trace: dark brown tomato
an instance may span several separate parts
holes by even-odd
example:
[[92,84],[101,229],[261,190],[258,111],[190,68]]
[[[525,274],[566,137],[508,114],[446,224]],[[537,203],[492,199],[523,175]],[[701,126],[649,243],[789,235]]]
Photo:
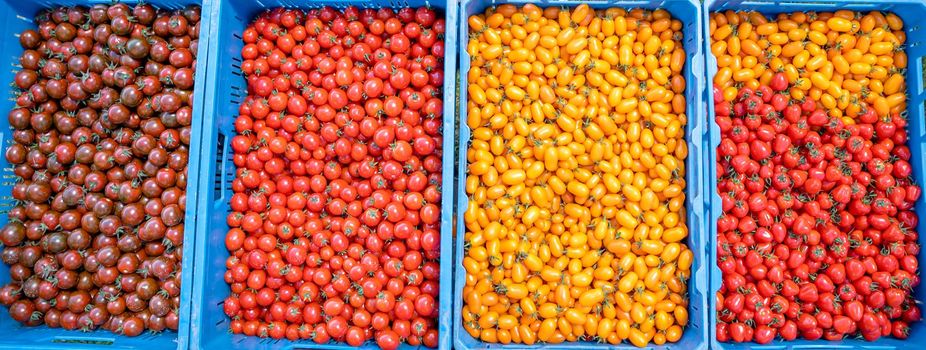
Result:
[[157,316],[159,318],[166,316],[171,309],[170,302],[162,295],[159,293],[153,296],[148,302],[149,310],[153,316]]
[[52,194],[50,186],[46,183],[32,182],[26,189],[26,198],[32,202],[41,203],[46,202],[50,198]]
[[168,278],[170,274],[174,272],[173,264],[169,262],[167,258],[159,256],[153,259],[149,265],[149,272],[160,280],[164,280]]
[[58,255],[58,261],[61,266],[65,269],[70,270],[76,270],[83,266],[84,260],[80,253],[75,250],[70,250]]
[[113,72],[113,81],[116,87],[123,88],[129,85],[134,83],[136,77],[134,71],[129,67],[124,65],[116,68]]
[[185,126],[180,129],[180,140],[183,145],[189,145],[191,141],[192,133],[192,128],[189,126]]
[[24,281],[33,275],[32,270],[20,264],[15,264],[10,266],[9,273],[10,279],[14,281]]
[[49,99],[45,89],[45,84],[39,83],[31,86],[28,90],[31,95],[34,102],[39,103],[43,103],[48,101]]
[[88,92],[83,89],[80,82],[75,81],[69,84],[67,88],[67,96],[72,99],[76,101],[82,101],[88,98],[89,96]]
[[171,78],[176,70],[176,68],[168,64],[162,66],[160,71],[157,72],[157,78],[165,84],[172,86],[173,84]]
[[136,71],[142,67],[143,62],[128,55],[123,55],[119,57],[119,64],[132,70]]
[[26,161],[27,149],[22,145],[17,143],[13,143],[6,149],[5,156],[8,162],[12,164],[21,164]]
[[166,189],[162,194],[161,198],[162,202],[166,205],[175,204],[181,205],[183,201],[184,197],[184,193],[182,189],[175,187],[171,187],[173,188]]
[[[41,280],[38,276],[34,275],[22,281],[21,290],[22,294],[28,298],[32,298],[33,299],[38,297],[38,292]],[[49,271],[43,271],[44,273]]]
[[62,111],[54,113],[54,123],[55,129],[59,131],[63,135],[68,135],[79,126],[78,125],[76,117]]
[[174,15],[169,18],[168,25],[168,29],[171,35],[176,36],[182,36],[186,35],[189,29],[189,22],[186,17],[179,15]]
[[53,233],[45,235],[40,242],[43,248],[46,252],[54,254],[62,252],[68,248],[67,243],[67,238],[64,233],[60,232],[53,232]]
[[159,186],[166,189],[175,185],[177,181],[177,174],[174,170],[167,168],[159,169],[155,175],[155,180],[158,185]]
[[159,167],[163,166],[169,162],[171,152],[170,154],[164,149],[159,147],[154,149],[149,153],[148,158],[148,162],[155,165]]
[[[20,144],[25,145],[32,145],[33,142],[35,142],[35,131],[29,130],[17,130],[13,132],[13,140]],[[30,155],[26,157],[27,161],[33,156]],[[29,152],[31,155],[32,151]]]
[[141,191],[142,195],[146,198],[155,198],[159,197],[163,190],[157,183],[154,178],[148,178],[143,181],[141,187]]
[[132,253],[138,251],[142,246],[142,242],[140,238],[136,235],[132,234],[124,234],[119,239],[117,245],[118,249],[124,253]]
[[[192,89],[194,85],[195,75],[193,70],[184,66],[180,66],[184,68],[177,69],[173,74],[171,78],[173,83],[176,88],[187,90]],[[191,60],[190,64],[191,66],[193,62]],[[174,58],[173,54],[171,57]]]
[[8,114],[8,120],[11,127],[18,130],[22,130],[30,127],[31,113],[28,109],[24,108],[16,108],[11,110]]
[[170,17],[166,16],[161,16],[156,18],[152,24],[152,29],[155,35],[159,37],[167,37],[171,35],[169,25],[170,27]]
[[76,287],[79,278],[79,274],[74,270],[60,269],[55,273],[55,277],[57,280],[57,286],[64,290],[69,290]]
[[126,305],[124,297],[119,296],[110,299],[106,304],[106,308],[109,313],[113,315],[119,315],[126,311]]
[[26,216],[29,219],[34,220],[38,220],[42,218],[43,214],[49,210],[49,206],[46,204],[27,203],[24,207]]
[[60,319],[61,321],[61,312],[56,309],[51,309],[43,315],[43,320],[46,325],[51,328],[60,328],[61,326]]
[[133,23],[129,20],[125,14],[119,14],[115,16],[110,15],[110,26],[114,34],[124,36],[130,34],[134,28]]
[[158,137],[159,143],[160,146],[168,150],[173,150],[180,147],[183,141],[181,138],[181,133],[176,129],[167,129],[162,132]]
[[164,112],[173,113],[177,111],[182,105],[182,101],[180,97],[175,93],[171,92],[165,92],[155,96],[152,100],[154,111],[159,112]]
[[89,108],[81,108],[76,114],[76,119],[77,123],[82,126],[87,127],[91,125],[99,119],[99,115],[95,109]]
[[71,43],[77,53],[85,55],[91,53],[93,50],[93,31],[88,29],[87,31],[80,30],[77,37]]
[[88,292],[84,291],[75,291],[70,294],[68,299],[67,306],[68,310],[74,313],[83,313],[85,309],[90,302],[91,298]]
[[152,313],[145,321],[145,326],[149,331],[154,332],[159,332],[163,331],[167,328],[165,316],[159,316],[155,315],[152,309],[152,302],[149,301],[149,309]]
[[201,8],[195,5],[191,5],[184,8],[182,11],[183,16],[187,18],[191,23],[199,23],[201,18]]
[[156,166],[149,162],[145,162],[143,165],[142,170],[146,175],[156,173],[159,168],[160,167]]
[[[91,244],[91,240],[90,233],[96,233],[97,231],[92,230],[82,227],[81,230],[73,230],[69,235],[67,241],[68,247],[75,250],[87,249]],[[86,221],[91,220],[93,225],[98,226],[99,219],[91,215],[83,215],[82,222],[82,226]]]
[[0,261],[3,261],[6,265],[11,265],[19,263],[20,255],[22,248],[18,247],[4,247],[0,255]]
[[[167,229],[165,234],[165,238],[170,241],[171,245],[178,247],[182,245],[183,241],[183,225],[177,225]],[[182,253],[182,250],[176,250],[177,253]]]
[[32,268],[36,263],[43,255],[41,248],[37,246],[28,246],[22,248],[20,255],[20,263],[28,268]]
[[149,54],[150,46],[146,40],[138,38],[131,38],[126,44],[126,53],[133,58],[138,59],[143,59]]
[[110,316],[108,311],[104,307],[98,306],[93,306],[87,314],[87,316],[90,320],[95,326],[100,326],[108,320]]
[[156,217],[152,217],[145,222],[139,229],[138,235],[141,240],[147,242],[163,240],[166,230],[164,222],[160,218]]
[[77,35],[77,28],[73,24],[66,22],[57,24],[55,31],[55,36],[59,41],[66,42],[73,40]]
[[158,292],[159,288],[158,282],[152,278],[145,278],[138,282],[138,286],[136,288],[136,292],[141,299],[148,300],[152,297]]
[[74,158],[77,162],[84,165],[93,163],[93,158],[97,151],[95,146],[89,143],[84,143],[77,147]]
[[28,29],[20,33],[19,39],[21,46],[26,49],[33,49],[39,46],[42,39],[38,32],[32,29]]
[[138,257],[134,254],[124,254],[119,257],[116,266],[120,273],[127,274],[132,273],[139,269],[139,261]]
[[188,155],[186,151],[181,149],[177,151],[170,153],[167,164],[170,168],[176,171],[180,172],[184,171],[188,163]]
[[[100,74],[108,67],[109,61],[104,55],[97,54],[93,54],[89,56],[88,65],[90,72],[97,74]],[[100,30],[98,26],[96,30]]]
[[116,103],[109,107],[107,117],[109,121],[115,125],[120,125],[127,122],[131,116],[131,112],[127,106],[121,103]]
[[[33,316],[35,311],[35,306],[31,301],[25,300],[18,300],[11,305],[9,309],[10,317],[17,321],[17,322],[24,323],[28,322]],[[41,320],[41,317],[38,318]]]
[[190,126],[192,123],[192,107],[188,106],[184,106],[177,110],[175,115],[175,119],[178,125],[173,125],[169,127],[180,126]]
[[167,129],[164,124],[161,120],[161,118],[156,119],[150,119],[146,120],[141,123],[141,128],[144,133],[152,136],[156,136],[160,135],[163,131]]
[[[132,316],[125,319],[120,328],[122,332],[125,336],[134,337],[140,335],[144,330],[145,326],[145,322],[141,318]],[[129,302],[127,297],[127,305],[129,306],[129,310],[136,312],[143,310],[146,304],[142,301],[138,301],[136,305],[134,301]],[[138,309],[138,311],[132,310],[134,309]],[[136,306],[134,308],[131,306]]]
[[106,198],[102,198],[95,203],[92,209],[93,213],[101,218],[100,222],[102,231],[104,221],[107,218],[112,218],[114,217],[109,215],[113,213],[113,203],[111,199]]
[[157,15],[157,11],[154,7],[149,4],[138,4],[132,9],[132,13],[137,22],[143,25],[150,25],[155,19]]
[[28,49],[24,50],[20,57],[20,65],[26,70],[38,70],[40,66],[40,61],[43,60],[43,56],[39,52],[35,50]]
[[73,56],[69,58],[67,62],[68,70],[70,73],[81,74],[89,70],[89,57],[85,55],[79,54]]
[[122,89],[120,95],[120,99],[121,103],[129,107],[136,107],[142,103],[144,96],[142,92],[137,85],[128,85]]
[[134,154],[138,157],[147,156],[157,145],[155,139],[150,135],[142,135],[135,140],[132,145],[132,149]]
[[[76,230],[72,232],[85,231],[91,234],[95,234],[99,233],[99,218],[91,213],[88,213],[82,216],[81,223],[81,230]],[[69,240],[69,246],[70,244],[70,238]]]
[[[157,40],[150,46],[149,53],[149,59],[159,63],[164,63],[168,61],[171,53],[170,45],[166,41],[162,40]],[[153,72],[147,69],[146,70],[149,74],[153,75],[160,71],[161,67],[157,67]]]
[[37,82],[39,77],[36,71],[27,69],[23,69],[15,74],[14,81],[17,87],[24,90],[29,88]]
[[136,113],[139,117],[144,118],[149,118],[155,116],[155,112],[153,103],[152,98],[146,97],[139,106],[136,107]]
[[61,194],[62,199],[67,206],[71,207],[76,206],[83,200],[84,194],[84,189],[80,186],[72,184],[72,185],[67,186]]
[[45,61],[45,65],[41,69],[42,75],[46,78],[61,78],[65,76],[67,72],[66,65],[57,59],[49,59]]
[[[194,59],[193,54],[189,49],[185,48],[178,48],[170,53],[169,58],[169,63],[173,66],[179,69],[189,67],[193,64]],[[182,88],[182,87],[174,82],[176,86]]]
[[115,163],[115,158],[111,151],[104,151],[102,150],[94,154],[92,163],[95,168],[102,171],[105,171],[113,167]]
[[38,143],[37,149],[41,152],[46,154],[50,154],[55,151],[56,146],[60,143],[60,139],[58,136],[58,132],[54,130],[48,131],[50,132],[42,133],[37,135]]
[[50,130],[53,125],[53,121],[51,115],[42,111],[41,113],[35,113],[31,114],[30,125],[35,132],[40,133],[44,133]]
[[125,206],[122,210],[120,214],[123,222],[127,225],[133,226],[138,225],[144,220],[144,212],[142,207],[140,203],[133,203]]
[[93,281],[93,276],[91,271],[84,270],[79,273],[78,280],[76,288],[79,290],[86,290],[88,291],[96,287]]
[[[114,236],[119,230],[121,226],[121,220],[117,216],[111,215],[105,215],[100,221],[100,232],[108,236]],[[99,203],[95,208],[101,206]],[[110,207],[110,213],[113,211]]]
[[[134,157],[130,162],[126,164],[124,168],[126,177],[131,180],[135,180],[135,179],[139,178],[140,174],[142,170],[142,164],[140,160]],[[122,202],[129,203],[133,202],[136,200],[125,200]],[[123,188],[124,188],[126,184],[123,184]],[[124,189],[120,189],[121,192]],[[136,186],[139,184],[135,184]]]
[[26,238],[33,241],[37,241],[41,239],[48,230],[47,226],[39,221],[29,221],[26,225]]
[[81,164],[76,164],[69,169],[67,179],[72,183],[79,185],[83,185],[87,176],[91,170],[87,165]]
[[169,226],[173,226],[181,224],[183,222],[184,214],[178,205],[174,204],[166,205],[160,214],[163,221],[165,225]]

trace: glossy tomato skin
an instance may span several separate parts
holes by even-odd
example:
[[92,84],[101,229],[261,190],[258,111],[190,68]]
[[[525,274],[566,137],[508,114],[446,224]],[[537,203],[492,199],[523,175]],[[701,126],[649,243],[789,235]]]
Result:
[[242,65],[248,81],[248,96],[240,108],[231,148],[239,170],[234,182],[225,248],[242,263],[228,263],[227,280],[253,290],[234,288],[225,311],[231,318],[244,317],[258,322],[231,331],[266,337],[311,340],[321,344],[332,340],[358,346],[373,340],[383,348],[397,348],[401,342],[436,347],[437,290],[440,232],[435,228],[440,216],[441,127],[442,37],[444,22],[430,9],[366,10],[350,7],[340,10],[326,7],[312,10],[272,9],[258,16],[243,33]]

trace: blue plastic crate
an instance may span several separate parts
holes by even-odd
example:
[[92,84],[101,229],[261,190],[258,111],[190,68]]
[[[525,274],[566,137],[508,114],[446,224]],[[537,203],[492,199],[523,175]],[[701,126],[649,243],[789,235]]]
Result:
[[[922,19],[926,17],[926,2],[915,0],[881,1],[877,2],[851,0],[829,1],[709,1],[704,2],[702,11],[705,37],[704,48],[706,55],[706,80],[710,85],[717,70],[717,63],[710,50],[709,33],[709,17],[711,13],[728,10],[747,11],[757,11],[767,15],[792,12],[849,10],[864,11],[885,11],[894,13],[903,19],[907,38],[905,48],[908,58],[908,67],[906,74],[908,101],[908,130],[914,178],[922,185],[926,175],[924,148],[926,144],[926,122],[924,112],[924,101],[922,60],[926,50],[926,28],[922,24]],[[722,280],[722,274],[716,264],[716,222],[721,214],[720,199],[716,191],[716,149],[720,141],[720,130],[713,121],[714,110],[712,92],[710,87],[704,91],[709,129],[708,146],[703,149],[705,165],[709,172],[705,190],[709,209],[708,232],[710,240],[710,293],[709,330],[712,349],[738,350],[755,349],[820,349],[824,348],[843,349],[919,349],[926,346],[926,322],[921,321],[911,325],[911,332],[907,341],[885,336],[874,342],[848,338],[838,342],[797,340],[788,342],[777,340],[765,345],[754,343],[721,343],[716,340],[715,329],[717,320],[714,306],[716,302],[715,293],[719,290]],[[921,234],[919,244],[926,244],[926,236],[921,235],[926,231],[926,199],[921,197],[916,203],[915,210],[920,219],[917,229]],[[926,301],[926,288],[919,286],[915,291],[916,299],[921,302]],[[921,262],[926,258],[926,251],[921,251],[918,257]]]
[[[0,307],[0,349],[139,349],[153,347],[160,349],[187,349],[189,322],[188,308],[182,308],[177,332],[168,331],[157,334],[146,332],[137,337],[127,337],[104,330],[98,330],[89,332],[73,331],[43,326],[26,327],[10,318],[7,307]],[[7,83],[12,82],[15,72],[19,70],[19,57],[23,50],[19,43],[18,36],[23,30],[36,28],[34,18],[41,10],[61,6],[90,6],[94,4],[113,4],[107,0],[49,0],[27,1],[5,0],[0,3],[0,27],[7,38],[0,42],[0,50],[5,53],[0,56],[0,66],[7,68],[0,70],[0,81]],[[13,175],[10,165],[3,156],[0,160],[0,175],[5,180],[0,187],[0,207],[7,209],[13,207],[11,195]],[[189,233],[184,238],[184,246],[192,248],[187,252],[192,253],[194,212],[196,194],[194,182],[189,181],[187,188],[187,211],[185,215],[185,231]],[[203,5],[201,0],[149,0],[145,2],[162,9],[180,9],[190,5]],[[204,61],[198,60],[193,101],[201,101],[202,87],[205,76]],[[188,254],[182,261],[182,286],[190,286],[192,282],[192,255]],[[0,118],[0,145],[6,146],[11,130],[7,118]],[[5,114],[15,106],[11,89],[7,89],[6,98],[0,99],[0,110]],[[194,136],[198,132],[201,121],[201,107],[194,103],[192,127]],[[7,264],[0,264],[0,285],[8,283],[10,279]],[[207,36],[201,36],[197,58],[206,56]],[[191,289],[184,287],[181,291],[181,305],[189,305]],[[204,29],[208,27],[207,7],[203,6],[200,26]],[[8,219],[6,215],[0,215],[0,226],[5,225]],[[135,0],[126,0],[129,5],[140,2]]]
[[646,347],[655,350],[686,349],[696,350],[707,349],[708,335],[705,325],[708,309],[706,292],[708,288],[706,264],[708,244],[705,232],[703,185],[705,176],[699,155],[703,150],[703,139],[707,134],[702,96],[706,90],[706,82],[703,78],[703,59],[702,50],[703,30],[700,4],[694,0],[678,0],[623,1],[611,0],[583,1],[556,0],[528,1],[462,0],[460,18],[460,73],[459,136],[461,140],[458,151],[456,240],[454,265],[455,273],[453,321],[454,348],[459,350],[482,349],[554,349],[581,350],[597,348],[620,349],[637,349],[628,343],[615,346],[588,341],[557,344],[537,344],[530,346],[519,344],[504,345],[487,343],[473,337],[463,329],[462,320],[463,297],[462,292],[466,278],[466,272],[462,265],[465,226],[462,216],[468,202],[464,187],[467,174],[467,159],[466,154],[471,135],[466,122],[468,96],[465,91],[470,63],[470,57],[466,49],[469,38],[468,17],[480,13],[489,7],[507,3],[518,5],[533,4],[543,8],[558,6],[573,7],[583,3],[597,9],[616,7],[627,8],[664,9],[683,23],[684,47],[688,57],[683,71],[687,84],[686,95],[688,121],[686,131],[689,154],[686,164],[686,195],[687,221],[690,233],[685,242],[694,253],[692,277],[689,281],[689,324],[679,342]]
[[[446,189],[453,189],[454,139],[453,104],[455,93],[457,30],[457,7],[453,1],[406,0],[402,1],[383,1],[344,0],[334,1],[308,0],[274,0],[262,1],[240,0],[207,0],[211,11],[212,24],[208,33],[212,41],[208,53],[207,81],[205,87],[206,115],[203,130],[207,131],[190,142],[203,150],[197,174],[191,177],[201,191],[197,208],[198,221],[196,226],[195,271],[191,308],[192,312],[190,348],[197,349],[355,349],[344,343],[315,344],[312,340],[291,341],[267,339],[230,334],[229,329],[229,318],[224,314],[222,304],[231,291],[224,280],[225,262],[229,254],[223,243],[228,229],[226,218],[230,210],[231,183],[236,173],[229,142],[235,133],[233,124],[240,104],[247,95],[247,86],[240,69],[241,34],[254,18],[265,10],[278,7],[295,8],[314,8],[329,6],[340,9],[350,6],[380,8],[385,7],[394,8],[431,6],[446,20],[443,100],[444,104],[443,127],[444,132],[442,166],[443,177],[441,243],[439,314],[439,349],[450,349],[451,275],[453,192]],[[377,349],[375,342],[369,341],[361,349]],[[402,344],[401,349],[417,348]]]

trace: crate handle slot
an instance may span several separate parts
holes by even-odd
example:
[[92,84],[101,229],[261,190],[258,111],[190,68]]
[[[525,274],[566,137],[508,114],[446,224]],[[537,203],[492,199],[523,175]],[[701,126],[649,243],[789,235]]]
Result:
[[218,131],[217,139],[215,147],[216,153],[214,183],[214,198],[218,201],[223,200],[221,195],[223,188],[223,179],[225,176],[224,172],[225,164],[225,143],[226,137],[222,131]]
[[113,338],[86,337],[63,337],[55,337],[52,341],[53,343],[64,344],[72,344],[95,345],[99,345],[110,346],[115,344]]

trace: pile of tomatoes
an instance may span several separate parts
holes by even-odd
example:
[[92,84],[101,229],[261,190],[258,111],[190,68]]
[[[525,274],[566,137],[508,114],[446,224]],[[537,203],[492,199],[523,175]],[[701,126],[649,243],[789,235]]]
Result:
[[[912,209],[922,190],[911,181],[910,150],[906,146],[905,120],[897,115],[879,120],[874,110],[869,108],[856,124],[844,125],[840,119],[828,116],[813,100],[795,101],[780,93],[781,88],[761,86],[756,92],[744,87],[733,104],[722,100],[721,92],[715,88],[716,119],[723,136],[718,149],[718,187],[724,212],[718,221],[718,264],[723,274],[723,284],[717,296],[718,325],[717,336],[720,341],[769,343],[777,335],[788,341],[796,338],[837,340],[857,333],[870,340],[889,335],[906,339],[909,323],[920,319],[920,311],[911,292],[918,283],[918,235],[914,229],[919,219]],[[788,86],[784,75],[773,76],[772,86]]]
[[923,190],[913,181],[905,116],[904,54],[894,50],[904,43],[902,24],[894,14],[860,14],[844,11],[834,13],[786,14],[771,22],[754,13],[714,14],[711,23],[714,51],[722,70],[714,80],[715,119],[722,136],[717,152],[718,191],[724,212],[717,222],[717,263],[724,277],[716,298],[716,338],[721,341],[769,343],[775,339],[839,340],[848,337],[861,337],[871,342],[885,335],[906,339],[910,323],[921,320],[921,311],[912,291],[920,282],[917,257],[919,253],[918,218],[912,208]]
[[178,320],[187,163],[192,119],[191,103],[200,19],[199,7],[164,12],[144,3],[133,7],[117,4],[57,8],[43,11],[36,17],[37,28],[23,31],[18,38],[23,49],[13,83],[16,105],[7,115],[13,134],[4,154],[17,178],[11,192],[16,205],[9,210],[7,223],[0,231],[3,262],[9,265],[9,283],[0,289],[0,303],[9,307],[10,318],[29,326],[44,324],[49,327],[88,331],[102,329],[129,336],[177,329]]
[[460,263],[466,271],[461,319],[465,332],[483,342],[531,344],[594,341],[616,344],[628,341],[637,347],[678,341],[688,321],[687,283],[694,253],[684,244],[688,235],[685,206],[686,112],[684,68],[686,55],[682,47],[681,23],[664,10],[619,9],[595,10],[584,4],[571,9],[503,4],[469,18],[467,126],[473,131],[467,153],[465,256]]
[[261,14],[244,30],[241,69],[247,78],[248,92],[234,124],[238,134],[231,139],[236,168],[226,242],[229,254],[225,279],[232,289],[223,306],[235,334],[293,340],[310,339],[322,345],[332,340],[358,346],[373,338],[382,349],[395,349],[403,341],[411,345],[437,346],[437,330],[440,231],[442,94],[445,21],[432,8],[372,9],[347,8],[340,11],[328,7],[310,10],[274,9]]

